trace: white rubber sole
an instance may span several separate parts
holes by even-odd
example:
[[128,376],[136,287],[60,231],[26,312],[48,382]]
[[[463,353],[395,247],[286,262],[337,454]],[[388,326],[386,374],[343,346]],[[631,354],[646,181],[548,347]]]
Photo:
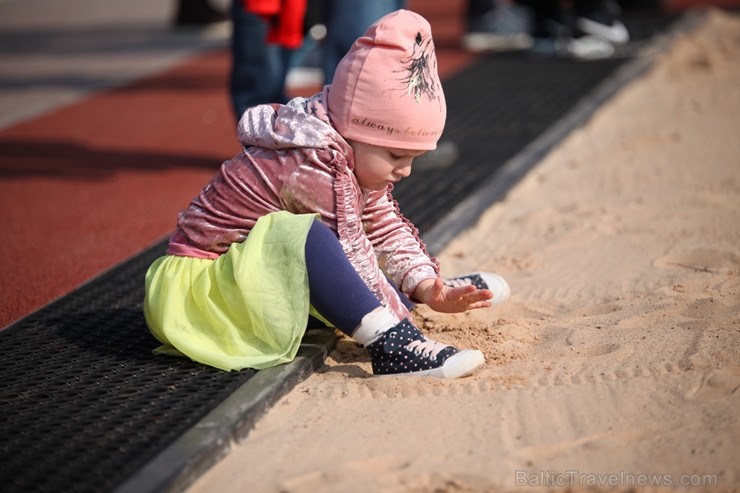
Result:
[[587,35],[580,38],[573,38],[556,42],[556,48],[562,55],[571,56],[577,59],[586,60],[596,60],[608,58],[614,55],[615,51],[614,45],[608,41],[592,35]]
[[486,272],[478,272],[478,273],[487,285],[489,289],[495,295],[491,300],[492,305],[499,305],[505,302],[510,298],[511,292],[510,286],[504,278],[497,274]]
[[468,51],[476,53],[490,51],[496,52],[515,51],[519,51],[529,49],[533,44],[533,39],[529,34],[525,33],[496,34],[488,33],[467,33],[462,39],[462,46]]
[[585,18],[579,18],[577,21],[578,27],[584,32],[588,34],[605,40],[617,45],[623,45],[628,43],[630,38],[629,33],[623,23],[616,21],[610,26],[605,25]]

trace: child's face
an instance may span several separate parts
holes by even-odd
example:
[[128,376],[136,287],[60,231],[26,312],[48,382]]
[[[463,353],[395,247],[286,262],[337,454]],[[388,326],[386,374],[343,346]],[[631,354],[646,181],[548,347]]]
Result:
[[395,183],[410,175],[413,159],[427,153],[422,150],[412,150],[374,146],[354,141],[349,141],[354,153],[355,161],[354,173],[360,185],[364,188],[374,190],[382,190],[390,184]]

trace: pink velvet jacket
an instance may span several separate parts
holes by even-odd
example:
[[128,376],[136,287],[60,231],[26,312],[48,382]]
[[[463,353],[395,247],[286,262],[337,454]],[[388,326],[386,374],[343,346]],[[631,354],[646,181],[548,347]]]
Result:
[[402,216],[391,194],[392,186],[380,191],[367,190],[360,187],[353,173],[353,150],[331,125],[324,104],[328,88],[310,98],[297,98],[284,105],[261,105],[248,109],[239,122],[238,137],[244,147],[244,152],[224,163],[215,177],[179,216],[177,230],[170,240],[168,254],[214,259],[226,252],[231,244],[245,239],[259,217],[275,211],[285,210],[296,214],[318,213],[322,221],[336,232],[347,257],[375,295],[401,318],[408,316],[408,312],[387,280],[383,271],[410,297],[421,280],[438,277],[439,265],[435,258],[429,256],[416,228]]

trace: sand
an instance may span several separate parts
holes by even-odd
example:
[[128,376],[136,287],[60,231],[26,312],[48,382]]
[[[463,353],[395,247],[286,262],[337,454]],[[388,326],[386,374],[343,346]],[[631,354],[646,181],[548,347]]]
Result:
[[637,490],[719,490],[740,490],[740,33],[740,17],[712,10],[697,28],[679,36],[655,56],[654,67],[607,102],[588,123],[571,134],[472,227],[449,244],[440,257],[445,276],[479,269],[498,272],[509,280],[513,297],[504,306],[451,316],[421,308],[414,314],[425,333],[438,340],[485,351],[487,364],[471,377],[453,381],[399,377],[371,378],[368,356],[349,339],[342,339],[323,367],[283,398],[230,454],[191,486],[188,492],[461,492],[567,490],[619,491],[649,483],[658,485]]

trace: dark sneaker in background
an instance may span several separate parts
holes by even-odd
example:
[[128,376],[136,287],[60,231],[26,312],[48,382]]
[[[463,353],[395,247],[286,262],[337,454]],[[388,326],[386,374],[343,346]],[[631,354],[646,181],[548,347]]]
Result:
[[530,12],[527,8],[510,1],[496,0],[492,9],[483,15],[468,21],[467,32],[463,35],[462,42],[463,48],[472,52],[528,50],[534,43],[531,35],[532,21]]
[[627,44],[630,40],[630,36],[626,27],[621,20],[621,9],[617,3],[612,1],[604,1],[602,8],[588,12],[577,12],[576,26],[580,32],[609,42],[618,46]]
[[[587,10],[580,7],[577,2],[573,8],[561,9],[557,16],[538,18],[535,28],[534,35],[535,41],[531,51],[536,54],[548,56],[555,56],[580,60],[596,60],[609,58],[615,55],[617,47],[627,44],[630,39],[629,32],[620,19],[621,11],[618,4],[611,0],[606,0],[595,4]],[[592,6],[595,2],[589,2]]]

